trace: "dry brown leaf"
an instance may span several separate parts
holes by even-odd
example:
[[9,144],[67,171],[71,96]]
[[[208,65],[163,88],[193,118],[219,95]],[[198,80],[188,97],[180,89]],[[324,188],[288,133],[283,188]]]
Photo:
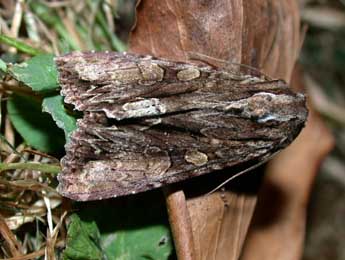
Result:
[[[131,35],[130,50],[134,52],[145,54],[150,53],[159,57],[183,61],[188,61],[188,52],[200,53],[229,62],[247,64],[261,69],[270,76],[277,78],[282,78],[289,81],[294,64],[299,52],[300,46],[299,32],[300,28],[298,6],[294,1],[254,0],[245,1],[235,0],[209,1],[176,1],[142,1],[138,8],[137,26]],[[227,64],[219,63],[220,68]]]
[[[298,7],[296,1],[255,0],[239,1],[241,0],[184,1],[180,0],[168,1],[150,0],[152,1],[142,1],[138,8],[137,25],[131,36],[130,51],[145,54],[149,54],[175,60],[188,61],[191,53],[197,53],[235,63],[243,63],[259,68],[271,77],[284,79],[289,81],[294,64],[300,48],[299,19]],[[228,190],[215,193],[210,196],[199,196],[188,199],[187,203],[191,218],[193,233],[196,259],[237,259],[241,251],[242,246],[256,201],[255,195]],[[220,183],[218,179],[220,175],[226,175],[225,170],[223,174],[216,174],[207,176],[215,186]],[[236,186],[246,189],[249,183],[241,179]],[[194,189],[202,186],[201,178],[193,183]],[[226,62],[221,62],[214,64],[220,67],[227,66]],[[254,181],[253,190],[259,185],[259,181]],[[188,190],[193,188],[185,188],[188,195]],[[179,247],[177,252],[179,256]]]

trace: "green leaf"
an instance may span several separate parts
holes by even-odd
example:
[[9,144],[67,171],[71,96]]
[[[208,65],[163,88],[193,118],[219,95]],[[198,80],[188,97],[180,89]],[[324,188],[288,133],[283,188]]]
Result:
[[28,54],[34,56],[39,54],[43,52],[42,51],[28,45],[23,42],[20,41],[15,38],[10,37],[2,34],[0,34],[0,43],[2,43],[13,47],[20,51]]
[[56,66],[54,60],[54,56],[51,54],[42,54],[36,56],[25,62],[13,66],[10,71],[17,80],[24,83],[35,91],[47,91],[58,88],[58,75]]
[[76,128],[76,118],[75,118],[67,113],[63,104],[63,100],[62,96],[58,95],[54,95],[56,96],[51,96],[44,98],[42,105],[43,109],[43,111],[50,113],[55,122],[56,122],[57,126],[63,129],[65,133],[65,137],[67,141],[69,137],[69,136]]
[[108,260],[168,260],[173,248],[164,202],[161,192],[156,190],[139,194],[140,195],[121,198],[105,201],[98,201],[97,204],[84,203],[79,205],[85,208],[78,211],[78,214],[83,221],[89,221],[91,220],[96,222],[101,234],[101,244],[106,254]]
[[63,253],[63,260],[97,260],[106,259],[102,249],[100,245],[100,235],[99,231],[95,222],[89,222],[81,221],[79,217],[75,213],[70,218],[71,222],[68,228],[67,241],[66,248]]
[[114,260],[121,259],[125,260],[150,259],[168,259],[171,253],[171,244],[169,233],[169,229],[163,225],[150,225],[150,226],[139,228],[132,230],[125,230],[116,232],[116,234],[107,234],[102,236],[103,244],[109,260],[114,259]]
[[7,109],[12,123],[18,132],[23,138],[27,144],[43,152],[52,153],[56,153],[62,151],[65,140],[63,132],[61,129],[57,128],[50,115],[41,111],[41,102],[33,98],[28,96],[12,95],[7,103]]
[[0,70],[4,72],[7,72],[7,66],[5,62],[1,59],[0,60]]

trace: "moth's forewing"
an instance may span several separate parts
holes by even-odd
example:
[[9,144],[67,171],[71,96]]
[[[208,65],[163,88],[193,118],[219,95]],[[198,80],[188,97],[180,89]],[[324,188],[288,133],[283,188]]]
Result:
[[85,117],[78,122],[78,129],[72,134],[70,142],[66,146],[66,155],[62,161],[62,172],[59,176],[59,190],[63,195],[78,200],[93,200],[120,196],[144,191],[245,162],[268,157],[289,144],[298,134],[304,125],[307,115],[304,96],[290,91],[282,81],[270,81],[246,75],[239,75],[205,66],[199,66],[127,54],[111,53],[75,53],[57,58],[62,90],[66,102],[74,104],[77,109],[85,112]]

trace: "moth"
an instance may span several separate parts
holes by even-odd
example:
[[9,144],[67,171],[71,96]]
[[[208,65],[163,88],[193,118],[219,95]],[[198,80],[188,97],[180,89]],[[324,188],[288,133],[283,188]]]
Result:
[[65,98],[65,102],[74,105],[75,109],[83,112],[83,118],[77,121],[77,130],[72,133],[66,147],[66,154],[61,161],[62,171],[58,176],[59,184],[58,189],[61,194],[72,199],[81,201],[96,200],[138,193],[246,162],[255,161],[263,161],[292,142],[304,126],[308,114],[303,94],[292,92],[283,80],[273,80],[258,76],[214,67],[209,65],[201,65],[171,61],[150,56],[143,56],[127,53],[105,52],[75,52],[56,58],[62,94]]

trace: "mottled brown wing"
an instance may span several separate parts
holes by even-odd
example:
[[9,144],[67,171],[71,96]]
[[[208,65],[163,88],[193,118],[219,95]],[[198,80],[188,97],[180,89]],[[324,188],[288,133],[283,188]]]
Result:
[[160,115],[193,109],[215,108],[219,105],[225,105],[230,101],[243,99],[255,93],[267,90],[271,92],[285,92],[290,93],[283,81],[268,81],[264,79],[218,69],[207,66],[195,65],[158,59],[150,56],[140,56],[126,53],[106,52],[74,52],[63,56],[56,58],[59,74],[59,80],[62,88],[61,92],[66,102],[74,105],[77,110],[95,112],[103,111],[108,118],[114,118],[118,120],[128,118]]
[[62,160],[62,172],[59,176],[59,190],[63,195],[78,200],[94,200],[131,194],[151,189],[252,160],[262,160],[288,145],[298,134],[304,124],[307,114],[304,96],[290,91],[282,81],[268,81],[246,75],[239,76],[225,71],[213,69],[208,66],[199,66],[127,54],[111,53],[74,53],[57,58],[57,62],[62,90],[66,102],[74,104],[78,110],[84,111],[84,118],[78,121],[78,129],[72,134],[70,142],[66,146],[66,155]]

